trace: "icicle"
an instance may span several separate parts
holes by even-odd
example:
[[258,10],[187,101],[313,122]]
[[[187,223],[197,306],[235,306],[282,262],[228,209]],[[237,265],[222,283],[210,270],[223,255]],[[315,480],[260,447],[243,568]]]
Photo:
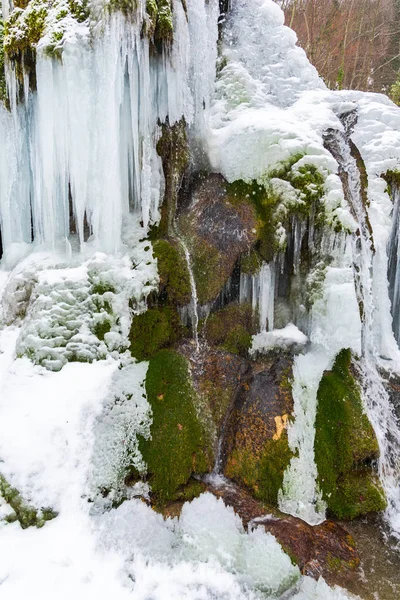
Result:
[[275,278],[274,265],[268,264],[264,264],[261,269],[259,277],[259,302],[258,300],[260,316],[260,331],[271,331],[274,327],[274,312],[275,290]]

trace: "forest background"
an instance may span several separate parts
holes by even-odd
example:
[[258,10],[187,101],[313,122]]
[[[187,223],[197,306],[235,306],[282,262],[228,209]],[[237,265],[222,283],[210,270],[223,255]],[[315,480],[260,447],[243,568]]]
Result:
[[277,2],[285,12],[286,24],[295,30],[301,45],[329,88],[334,89],[353,89],[386,93],[398,104],[400,104],[400,0],[278,0]]

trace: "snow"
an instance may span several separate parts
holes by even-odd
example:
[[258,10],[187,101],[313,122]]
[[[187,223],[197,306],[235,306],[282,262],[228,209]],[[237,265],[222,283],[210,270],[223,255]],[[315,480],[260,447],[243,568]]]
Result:
[[290,323],[282,329],[275,329],[269,332],[264,331],[252,337],[252,346],[250,352],[252,354],[259,352],[266,353],[272,349],[289,350],[302,348],[307,344],[308,340],[307,336],[298,329],[299,328],[292,323]]
[[[144,469],[136,436],[151,434],[151,412],[145,396],[146,363],[137,364],[125,352],[132,313],[144,311],[147,294],[159,283],[150,243],[144,240],[151,225],[157,223],[165,185],[161,161],[156,148],[167,114],[171,125],[185,117],[197,160],[222,173],[230,182],[241,178],[265,183],[272,171],[295,154],[299,165],[314,164],[325,179],[324,203],[329,223],[341,223],[343,230],[339,237],[328,231],[323,243],[333,260],[321,281],[321,289],[312,309],[307,337],[293,323],[274,330],[276,263],[263,264],[258,274],[241,277],[240,299],[249,299],[260,314],[260,333],[253,339],[253,350],[302,345],[306,353],[295,357],[293,386],[295,422],[288,427],[289,445],[297,453],[287,470],[280,498],[280,508],[313,523],[323,521],[325,507],[317,488],[314,446],[317,389],[324,370],[331,367],[336,353],[345,346],[364,356],[372,392],[364,398],[382,450],[381,474],[391,505],[389,516],[395,526],[400,507],[396,472],[388,468],[393,447],[388,445],[388,431],[400,441],[376,368],[383,355],[395,371],[400,369],[399,353],[391,326],[386,247],[392,232],[392,205],[381,173],[400,166],[400,110],[382,95],[328,91],[296,42],[295,34],[283,25],[283,13],[272,0],[234,0],[225,25],[216,82],[218,1],[187,0],[187,18],[180,2],[174,2],[174,43],[170,52],[156,57],[141,31],[141,19],[127,22],[120,13],[106,18],[99,3],[100,22],[73,24],[71,15],[53,17],[64,1],[56,2],[48,15],[46,32],[37,49],[37,92],[29,92],[25,81],[25,103],[16,104],[18,88],[15,72],[8,66],[11,112],[0,106],[0,220],[4,254],[0,271],[1,315],[0,346],[0,471],[33,507],[51,507],[60,514],[41,529],[22,530],[19,524],[0,521],[0,588],[5,600],[24,597],[121,599],[254,600],[291,590],[296,600],[341,600],[347,593],[301,576],[274,539],[260,527],[246,533],[238,517],[220,501],[207,494],[184,506],[181,518],[164,520],[134,494],[147,494],[148,488],[127,490],[123,479],[129,459]],[[369,215],[374,235],[375,255],[368,248],[360,259],[350,236],[359,227],[344,197],[336,161],[324,145],[323,133],[329,128],[343,134],[342,116],[353,109],[359,116],[352,135],[365,163],[369,181]],[[360,319],[353,264],[357,261],[369,298],[366,333]],[[270,185],[292,205],[300,200],[286,184],[276,179]],[[100,340],[94,326],[107,316],[106,301],[112,309],[111,330]],[[53,33],[57,34],[62,61],[47,56]],[[104,287],[100,306],[93,306],[94,286]],[[297,235],[294,269],[298,267],[301,236]],[[107,499],[101,493],[111,485],[115,490]],[[0,515],[10,513],[11,508],[1,503]],[[140,0],[137,15],[144,15],[144,3]],[[117,508],[112,506],[126,495],[128,499]],[[11,9],[7,1],[3,7],[5,18]],[[71,362],[77,356],[90,362]]]

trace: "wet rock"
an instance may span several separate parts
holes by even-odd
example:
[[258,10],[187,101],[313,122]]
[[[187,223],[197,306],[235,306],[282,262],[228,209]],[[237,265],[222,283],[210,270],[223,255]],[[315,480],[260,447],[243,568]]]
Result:
[[190,344],[180,346],[180,350],[190,361],[193,380],[197,391],[206,399],[219,435],[231,407],[243,381],[248,375],[252,366],[250,362],[234,354],[206,346],[198,354],[194,354]]
[[223,459],[225,475],[247,486],[256,497],[272,504],[276,504],[279,490],[282,486],[283,476],[292,456],[288,444],[286,428],[293,409],[291,389],[292,359],[284,354],[261,363],[255,363],[249,377],[242,382],[237,394],[234,406],[227,422],[223,447]]
[[188,205],[182,209],[179,218],[179,230],[183,232],[191,254],[193,270],[197,288],[199,303],[204,304],[215,300],[224,285],[231,274],[240,255],[249,251],[256,240],[257,233],[256,229],[257,225],[255,209],[246,199],[234,201],[227,195],[227,183],[221,175],[211,174],[205,178],[197,179],[189,193],[190,201]]
[[302,573],[317,579],[321,576],[331,585],[339,585],[346,587],[349,582],[357,581],[361,576],[359,555],[354,540],[345,528],[341,524],[331,521],[327,521],[320,525],[314,527],[290,515],[284,515],[252,498],[248,492],[238,486],[227,483],[214,483],[209,486],[209,491],[215,495],[222,498],[227,505],[232,506],[243,521],[243,525],[249,529],[262,525],[266,531],[274,535],[285,551],[299,567]]

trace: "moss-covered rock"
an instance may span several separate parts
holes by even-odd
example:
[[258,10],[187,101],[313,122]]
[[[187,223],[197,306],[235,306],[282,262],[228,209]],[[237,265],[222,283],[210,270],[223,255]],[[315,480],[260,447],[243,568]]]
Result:
[[177,207],[178,196],[181,186],[184,174],[187,168],[190,159],[185,119],[183,118],[172,126],[170,126],[168,121],[162,125],[162,134],[157,144],[157,152],[162,160],[165,182],[165,191],[161,211],[161,219],[158,226],[153,228],[150,234],[151,239],[156,239],[164,237],[176,237],[175,218]]
[[250,304],[240,304],[232,303],[221,310],[214,313],[207,319],[204,329],[204,333],[208,342],[227,351],[232,353],[246,356],[251,344],[252,335],[256,333],[257,325],[254,317],[252,308]]
[[192,365],[192,371],[196,386],[200,393],[205,399],[210,410],[218,435],[220,435],[227,415],[233,403],[242,382],[248,375],[252,363],[237,355],[218,349],[208,346],[205,351],[199,362],[196,358]]
[[14,513],[5,518],[9,521],[18,520],[23,529],[33,526],[35,526],[39,528],[44,526],[45,522],[54,518],[58,515],[52,509],[48,508],[37,509],[31,506],[24,500],[19,492],[8,483],[4,476],[0,474],[0,495],[12,509]]
[[153,417],[150,440],[140,439],[139,448],[147,465],[147,477],[152,489],[152,496],[156,503],[162,504],[168,501],[180,498],[184,493],[192,496],[198,492],[196,486],[185,488],[193,474],[208,472],[212,465],[212,457],[207,445],[206,434],[197,414],[198,399],[191,380],[188,363],[183,356],[172,350],[162,350],[150,360],[146,381],[146,389],[148,401],[152,409]]
[[147,0],[146,9],[148,20],[146,30],[147,36],[156,43],[160,44],[171,43],[173,39],[173,17],[171,0]]
[[291,359],[282,356],[268,365],[259,365],[253,370],[253,374],[242,384],[226,428],[224,455],[226,460],[224,474],[249,488],[255,497],[272,505],[277,505],[278,494],[283,482],[284,473],[289,464],[293,454],[289,447],[286,428],[293,408],[291,389]]
[[246,199],[231,201],[227,193],[228,184],[221,175],[212,174],[205,176],[199,176],[193,184],[190,193],[190,201],[181,211],[178,222],[179,229],[184,237],[190,252],[199,303],[203,305],[215,300],[232,273],[240,256],[249,252],[256,239],[256,217],[254,209]]
[[386,504],[382,488],[370,463],[379,457],[378,443],[373,429],[363,409],[359,386],[351,369],[351,350],[342,350],[338,355],[331,371],[324,373],[318,391],[318,404],[316,420],[315,457],[318,470],[318,482],[324,498],[331,512],[340,518],[349,519],[374,511],[384,510]]
[[325,191],[325,183],[324,176],[315,165],[298,163],[303,156],[294,154],[288,161],[269,173],[263,182],[254,180],[249,182],[238,180],[230,184],[228,188],[228,196],[232,202],[238,202],[247,201],[255,208],[257,216],[257,240],[256,249],[261,259],[270,262],[278,252],[284,250],[290,221],[293,216],[306,220],[313,210],[316,227],[325,223],[325,209],[321,201]]
[[189,304],[191,297],[191,292],[190,279],[186,261],[181,248],[177,241],[161,239],[163,240],[156,240],[153,244],[153,252],[158,262],[158,271],[160,279],[159,292],[159,297],[168,303],[177,306],[183,306]]
[[181,324],[179,315],[175,307],[165,306],[163,307],[154,307],[139,315],[134,315],[129,336],[130,344],[130,348],[132,355],[140,361],[151,359],[159,350],[170,346],[179,340],[185,331]]
[[[2,19],[0,17],[0,101],[5,102],[7,97],[6,82],[5,74],[4,55],[4,24]],[[1,3],[0,6],[1,8]]]

